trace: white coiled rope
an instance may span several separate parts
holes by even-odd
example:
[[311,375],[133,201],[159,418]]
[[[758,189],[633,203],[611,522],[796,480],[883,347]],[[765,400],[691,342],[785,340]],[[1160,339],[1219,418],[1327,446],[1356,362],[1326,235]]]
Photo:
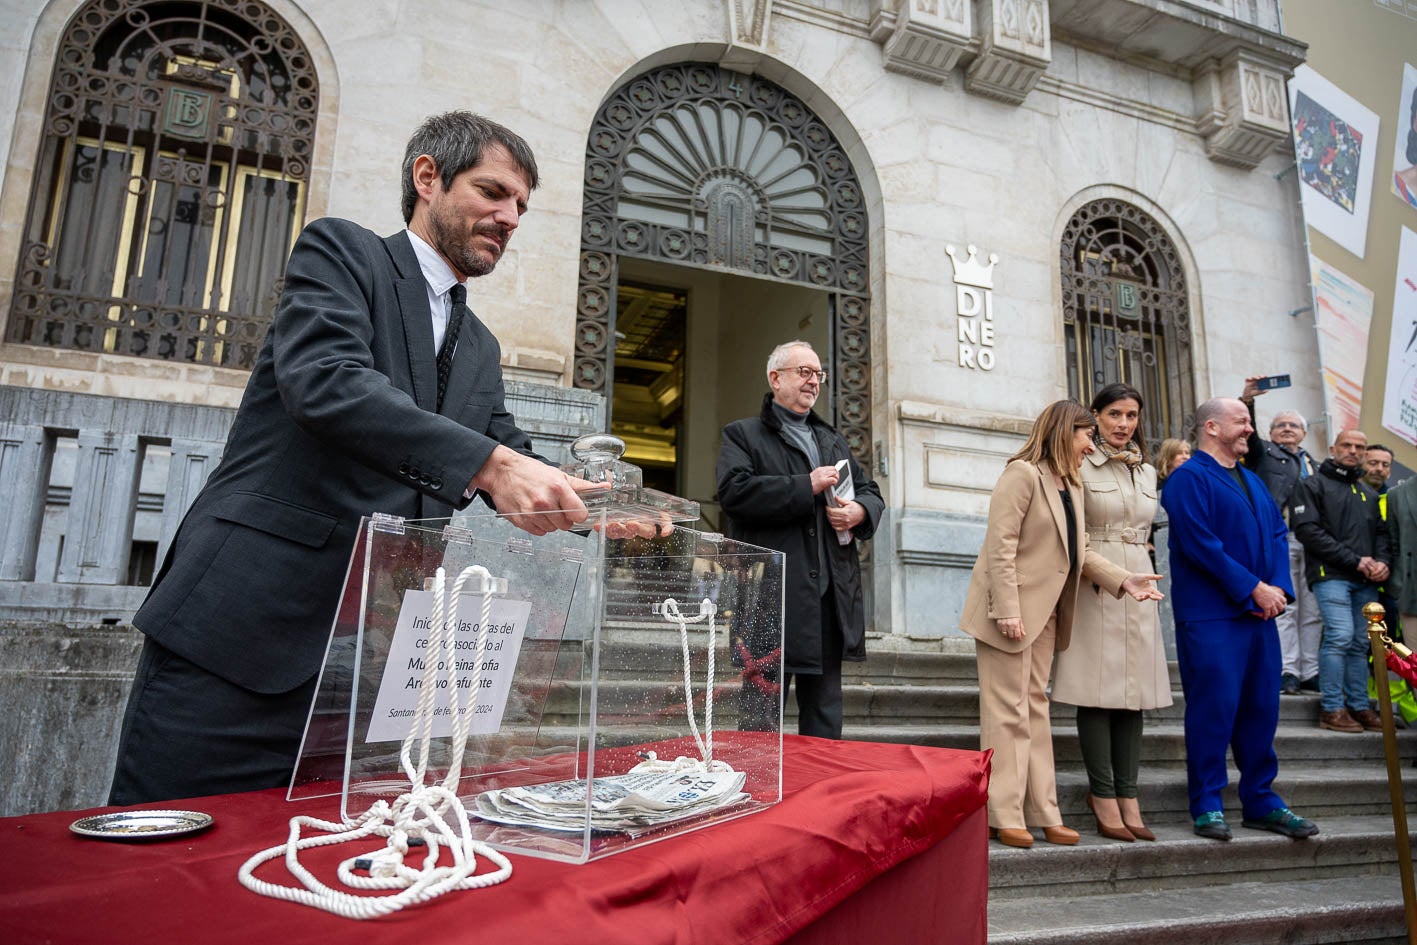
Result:
[[[635,766],[635,771],[733,771],[727,763],[713,760],[713,719],[716,637],[716,604],[706,597],[701,602],[699,612],[695,617],[684,616],[675,598],[667,598],[654,610],[668,621],[679,626],[683,668],[685,701],[689,727],[702,758],[696,759],[681,756],[672,762],[659,760],[654,751],[644,752],[645,761]],[[696,722],[692,690],[690,652],[687,624],[708,621],[707,668],[704,735],[700,735]]]
[[[349,918],[364,919],[385,915],[453,890],[482,888],[504,882],[512,873],[511,861],[488,845],[471,838],[468,818],[456,790],[481,676],[492,598],[492,577],[484,567],[472,566],[461,571],[449,597],[445,597],[446,575],[441,567],[435,573],[429,651],[450,654],[446,660],[426,659],[412,729],[401,744],[400,761],[411,788],[391,803],[381,799],[359,818],[338,823],[305,816],[292,817],[287,842],[254,855],[240,867],[240,883],[257,894],[303,904]],[[328,886],[299,864],[298,851],[371,836],[384,837],[384,847],[340,862],[337,875],[347,888],[370,890],[401,890],[388,896],[358,895]],[[460,698],[453,635],[456,624],[456,604],[468,579],[479,578],[482,608],[471,684],[464,699]],[[440,662],[446,662],[453,731],[449,767],[441,784],[425,784]],[[303,888],[274,884],[254,877],[255,868],[282,855],[291,874],[302,882]],[[411,845],[421,842],[427,849],[419,869],[405,864]],[[479,854],[497,866],[496,870],[475,876]],[[452,865],[437,865],[443,847],[452,855]],[[305,827],[326,832],[325,836],[301,836]],[[456,829],[447,822],[452,816]]]

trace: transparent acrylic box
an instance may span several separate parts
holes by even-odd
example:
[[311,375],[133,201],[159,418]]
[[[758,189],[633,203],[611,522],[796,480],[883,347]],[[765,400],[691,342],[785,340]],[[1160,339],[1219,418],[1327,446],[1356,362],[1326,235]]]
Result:
[[[432,704],[428,781],[441,780],[449,769],[455,696],[473,715],[455,791],[472,815],[483,792],[621,775],[647,759],[711,758],[744,775],[738,802],[659,824],[602,829],[584,783],[556,829],[469,819],[473,836],[505,851],[580,863],[761,810],[781,798],[782,554],[678,525],[660,537],[609,538],[615,521],[655,511],[645,489],[618,496],[611,492],[590,505],[586,529],[532,536],[506,516],[487,513],[435,521],[366,518],[360,532],[289,794],[291,798],[339,795],[344,818],[357,818],[379,800],[392,801],[411,785],[400,755],[404,737],[418,721],[416,702],[431,669],[425,656],[439,646],[437,631],[428,629],[434,573],[443,567],[449,587],[466,568],[486,569],[469,575],[448,637],[454,665],[439,677]],[[682,640],[676,612],[686,620]]]

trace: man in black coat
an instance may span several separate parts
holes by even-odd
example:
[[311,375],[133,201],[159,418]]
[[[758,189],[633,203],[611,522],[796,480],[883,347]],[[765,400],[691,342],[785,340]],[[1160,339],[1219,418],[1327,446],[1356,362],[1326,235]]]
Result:
[[466,280],[493,271],[539,179],[526,141],[499,125],[464,111],[428,118],[408,143],[402,173],[405,231],[383,238],[348,221],[322,218],[305,228],[289,259],[282,298],[230,432],[223,459],[191,506],[134,625],[147,635],[124,722],[110,803],[125,804],[278,786],[289,781],[361,516],[380,512],[412,519],[447,516],[481,493],[503,512],[557,512],[518,520],[534,534],[572,526],[586,517],[578,483],[539,459],[505,407],[498,341],[465,305]]
[[[841,662],[865,660],[865,614],[857,542],[871,538],[885,509],[879,489],[852,456],[844,437],[812,411],[826,377],[817,354],[807,342],[794,341],[778,346],[768,358],[767,375],[772,392],[765,395],[761,415],[732,422],[724,427],[717,467],[717,492],[733,538],[785,553],[785,617],[784,688],[796,681],[800,734],[840,739],[842,727]],[[843,460],[850,473],[855,497],[848,501],[837,497],[835,488],[844,477],[836,465]]]
[[[1304,547],[1291,529],[1288,534],[1289,564],[1296,600],[1276,618],[1282,660],[1281,694],[1296,695],[1300,690],[1318,692],[1319,652],[1323,628],[1323,619],[1317,602],[1304,576],[1306,568]],[[1268,441],[1256,431],[1250,434],[1244,464],[1260,477],[1288,522],[1290,500],[1299,482],[1317,473],[1319,462],[1302,445],[1307,432],[1305,419],[1293,410],[1281,410],[1271,419]],[[1240,399],[1249,409],[1251,425],[1257,427],[1254,398],[1268,392],[1258,387],[1259,376],[1247,377]]]
[[1378,586],[1389,577],[1392,558],[1386,522],[1381,518],[1378,494],[1364,481],[1362,464],[1367,438],[1360,430],[1342,430],[1317,474],[1302,481],[1291,499],[1291,526],[1306,548],[1307,578],[1324,616],[1324,627],[1319,664],[1321,699],[1319,728],[1352,733],[1381,729],[1381,721],[1369,705],[1367,685],[1369,648],[1363,606],[1378,599]]

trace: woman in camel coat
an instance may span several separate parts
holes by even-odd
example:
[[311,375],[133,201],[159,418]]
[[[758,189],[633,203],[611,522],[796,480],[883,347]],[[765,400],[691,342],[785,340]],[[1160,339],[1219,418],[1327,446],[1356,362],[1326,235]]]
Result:
[[[1085,585],[1078,597],[1071,648],[1057,654],[1053,677],[1052,700],[1077,706],[1077,730],[1090,787],[1088,799],[1100,835],[1125,842],[1155,839],[1140,814],[1137,785],[1144,712],[1173,704],[1157,602],[1110,598],[1093,586]],[[1141,394],[1129,385],[1116,383],[1099,390],[1090,407],[1099,424],[1094,440],[1096,450],[1085,459],[1080,470],[1090,547],[1116,565],[1133,572],[1152,566],[1146,544],[1158,506],[1157,475],[1136,435],[1143,411]]]
[[1048,842],[1074,844],[1079,834],[1063,825],[1056,794],[1047,686],[1055,650],[1065,649],[1070,641],[1075,602],[1084,577],[1115,597],[1127,592],[1140,601],[1160,599],[1151,574],[1131,574],[1089,550],[1077,467],[1093,449],[1094,416],[1074,401],[1059,401],[1044,409],[1023,448],[1009,461],[992,495],[985,545],[976,562],[959,626],[975,638],[980,688],[981,748],[994,751],[988,805],[991,833],[1008,846],[1029,847],[1034,841],[1027,827],[1041,827]]

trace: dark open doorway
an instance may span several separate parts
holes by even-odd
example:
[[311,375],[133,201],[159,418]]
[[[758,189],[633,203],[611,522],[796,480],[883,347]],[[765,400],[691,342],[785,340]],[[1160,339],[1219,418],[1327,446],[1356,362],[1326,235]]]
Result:
[[613,398],[611,432],[626,442],[626,458],[643,469],[645,485],[675,494],[681,490],[678,474],[684,405],[688,296],[685,290],[632,282],[620,282],[617,292]]

